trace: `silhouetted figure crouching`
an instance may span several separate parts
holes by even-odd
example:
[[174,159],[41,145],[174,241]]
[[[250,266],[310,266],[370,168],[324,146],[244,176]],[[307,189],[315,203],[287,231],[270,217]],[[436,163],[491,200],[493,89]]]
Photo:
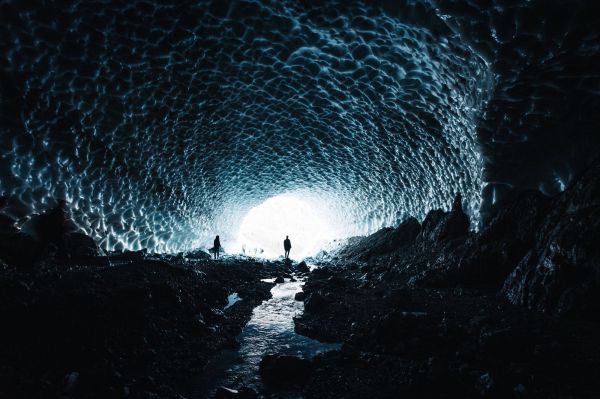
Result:
[[221,246],[219,236],[218,234],[214,240],[213,250],[214,254],[214,258],[216,261],[219,257],[219,254]]
[[284,241],[285,259],[289,259],[289,255],[291,248],[291,242],[288,235],[286,238]]

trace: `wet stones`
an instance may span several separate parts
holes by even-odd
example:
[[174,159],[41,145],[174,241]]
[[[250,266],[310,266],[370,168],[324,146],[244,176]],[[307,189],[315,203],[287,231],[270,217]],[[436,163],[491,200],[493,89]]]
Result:
[[306,262],[302,261],[296,267],[297,271],[301,273],[309,273],[310,271],[310,270],[307,265]]

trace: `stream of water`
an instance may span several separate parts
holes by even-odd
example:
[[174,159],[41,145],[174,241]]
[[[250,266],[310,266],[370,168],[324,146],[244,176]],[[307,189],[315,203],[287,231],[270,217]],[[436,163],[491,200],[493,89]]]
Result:
[[[222,352],[209,363],[204,374],[202,384],[204,388],[201,397],[211,397],[212,393],[220,386],[225,386],[229,388],[238,388],[244,386],[260,388],[261,384],[258,370],[261,359],[266,355],[275,353],[298,356],[304,358],[309,358],[321,352],[339,349],[341,344],[323,343],[295,333],[294,328],[293,318],[303,312],[303,302],[294,300],[295,293],[301,291],[302,280],[291,281],[287,278],[284,283],[278,284],[271,289],[272,298],[253,309],[252,317],[238,338],[241,347],[237,351],[227,350]],[[273,281],[273,279],[263,281]]]

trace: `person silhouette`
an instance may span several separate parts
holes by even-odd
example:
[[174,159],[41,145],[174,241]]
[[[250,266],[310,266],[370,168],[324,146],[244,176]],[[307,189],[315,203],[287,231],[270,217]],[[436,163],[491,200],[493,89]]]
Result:
[[214,244],[213,248],[214,254],[214,258],[215,260],[219,258],[219,254],[221,246],[219,236],[218,234],[214,240]]
[[283,243],[284,243],[285,257],[285,259],[289,259],[289,255],[291,248],[291,242],[288,235],[286,238]]

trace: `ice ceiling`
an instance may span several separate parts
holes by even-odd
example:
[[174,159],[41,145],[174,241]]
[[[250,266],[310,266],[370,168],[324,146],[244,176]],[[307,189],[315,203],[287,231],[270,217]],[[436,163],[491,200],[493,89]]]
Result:
[[290,195],[314,205],[343,236],[366,233],[413,215],[421,217],[430,209],[448,206],[455,192],[460,191],[473,218],[484,215],[494,202],[512,188],[538,188],[548,193],[562,189],[598,150],[600,92],[598,14],[588,1],[350,1],[188,1],[162,0],[130,1],[16,1],[0,2],[0,194],[10,197],[7,212],[23,219],[50,206],[55,198],[67,198],[75,221],[106,248],[175,251],[208,245],[216,233],[226,241],[235,237],[246,212],[273,196]]

